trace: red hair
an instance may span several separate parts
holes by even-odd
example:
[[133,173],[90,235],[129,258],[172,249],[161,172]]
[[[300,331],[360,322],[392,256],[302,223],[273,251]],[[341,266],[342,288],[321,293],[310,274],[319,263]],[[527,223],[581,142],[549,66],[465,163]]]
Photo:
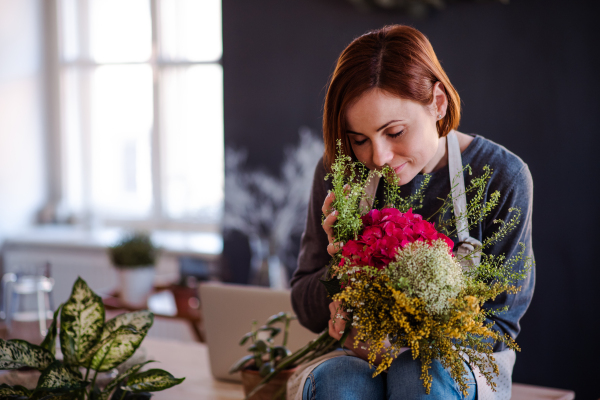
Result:
[[460,119],[460,98],[440,64],[428,39],[419,31],[411,27],[400,25],[392,25],[366,34],[356,39],[342,52],[330,81],[324,105],[323,130],[325,148],[324,161],[328,171],[335,158],[337,140],[341,138],[345,154],[352,155],[350,143],[345,133],[346,129],[345,115],[348,108],[364,93],[374,88],[378,88],[398,97],[414,101],[422,105],[430,105],[433,100],[433,87],[438,81],[442,84],[448,99],[446,115],[436,123],[439,137],[445,136],[452,130],[458,127]]

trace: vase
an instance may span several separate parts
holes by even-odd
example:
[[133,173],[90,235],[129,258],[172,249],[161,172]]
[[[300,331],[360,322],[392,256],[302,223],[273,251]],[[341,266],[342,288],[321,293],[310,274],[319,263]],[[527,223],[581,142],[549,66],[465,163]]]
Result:
[[155,267],[151,265],[149,266],[141,266],[119,269],[120,281],[120,298],[123,304],[131,308],[146,308],[148,298],[153,288],[155,272]]
[[[262,388],[250,398],[247,400],[266,400],[285,399],[284,393],[286,392],[281,389],[287,384],[288,379],[294,374],[298,367],[281,371],[274,377]],[[260,382],[264,378],[260,376],[258,371],[249,369],[245,369],[241,371],[242,381],[245,396],[247,396]],[[280,397],[275,398],[276,395]]]

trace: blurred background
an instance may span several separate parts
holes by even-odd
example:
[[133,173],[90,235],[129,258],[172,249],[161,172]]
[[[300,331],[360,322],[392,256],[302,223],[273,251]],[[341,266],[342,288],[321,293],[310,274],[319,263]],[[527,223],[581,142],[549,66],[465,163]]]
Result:
[[77,275],[84,277],[93,289],[113,296],[120,279],[105,253],[126,231],[148,231],[156,245],[163,249],[155,267],[154,286],[192,286],[201,279],[284,287],[294,269],[312,172],[321,152],[321,114],[326,85],[338,55],[351,40],[369,30],[395,23],[412,25],[427,35],[463,102],[462,132],[479,134],[509,148],[527,162],[534,178],[534,248],[537,264],[536,294],[522,324],[514,381],[575,390],[578,398],[600,398],[595,378],[598,374],[599,263],[594,249],[599,240],[598,164],[599,130],[597,126],[600,104],[598,2],[579,0],[464,1],[430,2],[431,6],[395,8],[395,1],[327,0],[0,0],[0,234],[2,274],[52,265],[54,304],[64,302]]

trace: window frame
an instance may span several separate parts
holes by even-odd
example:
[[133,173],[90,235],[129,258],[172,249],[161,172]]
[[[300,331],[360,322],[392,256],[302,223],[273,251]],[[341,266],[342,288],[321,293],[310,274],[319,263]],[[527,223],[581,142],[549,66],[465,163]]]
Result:
[[[94,61],[90,56],[89,41],[89,0],[77,0],[77,33],[79,37],[79,54],[75,60],[65,60],[63,56],[62,24],[59,0],[48,0],[44,9],[46,60],[46,91],[48,134],[49,194],[46,209],[50,209],[54,220],[73,219],[63,216],[70,214],[73,210],[65,210],[64,203],[67,181],[66,176],[66,139],[64,132],[65,109],[62,73],[73,67],[80,73],[79,94],[81,100],[79,125],[81,141],[81,151],[83,207],[81,215],[75,215],[75,220],[87,226],[95,226],[99,223],[104,226],[116,226],[128,229],[143,230],[162,230],[220,232],[220,221],[211,222],[185,218],[172,218],[167,216],[163,204],[162,192],[163,182],[162,169],[161,140],[164,134],[161,124],[161,72],[173,67],[204,65],[218,65],[223,69],[222,54],[218,60],[208,61],[168,60],[160,57],[160,18],[160,0],[149,0],[151,21],[152,47],[150,59],[144,62],[118,62],[102,63]],[[105,65],[149,65],[152,71],[153,83],[153,118],[150,136],[151,160],[152,206],[150,213],[146,218],[132,219],[105,217],[100,221],[97,212],[92,209],[91,188],[91,97],[90,83],[92,70]]]

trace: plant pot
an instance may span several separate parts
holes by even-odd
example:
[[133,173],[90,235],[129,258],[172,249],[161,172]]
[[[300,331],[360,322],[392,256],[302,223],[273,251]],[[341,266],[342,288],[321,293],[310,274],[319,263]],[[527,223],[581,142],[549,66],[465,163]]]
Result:
[[[297,367],[285,370],[280,372],[269,382],[265,386],[252,396],[249,400],[274,400],[276,395],[281,394],[281,388],[285,386],[288,380],[294,373],[297,369]],[[245,397],[259,384],[259,382],[264,378],[260,376],[258,371],[249,369],[245,369],[241,371],[242,381]],[[281,397],[279,398],[283,399],[286,397]]]
[[119,268],[120,282],[120,298],[123,304],[132,308],[146,308],[148,297],[152,290],[154,281],[155,271],[154,266],[139,266],[141,267],[125,268]]

